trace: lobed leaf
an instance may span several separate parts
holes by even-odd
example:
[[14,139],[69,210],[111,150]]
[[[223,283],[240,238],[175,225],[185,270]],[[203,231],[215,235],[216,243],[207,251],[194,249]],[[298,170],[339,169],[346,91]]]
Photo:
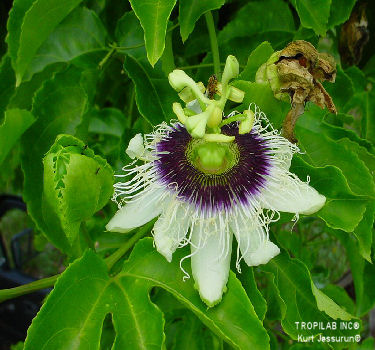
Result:
[[[192,279],[184,282],[182,272],[179,268],[179,262],[187,252],[180,249],[174,253],[173,259],[172,263],[168,263],[152,246],[152,239],[144,239],[135,247],[129,259],[124,265],[123,270],[119,276],[127,276],[147,281],[168,291],[188,308],[195,313],[198,318],[217,335],[233,346],[243,350],[248,348],[264,350],[269,348],[268,337],[266,332],[258,318],[251,303],[247,297],[240,283],[231,271],[227,286],[229,291],[224,295],[220,304],[207,310],[206,306],[201,300],[198,293],[194,288]],[[185,269],[190,273],[190,268],[186,265]]]
[[101,331],[104,319],[107,314],[111,314],[116,335],[112,350],[161,349],[163,341],[163,320],[161,312],[155,305],[151,303],[148,295],[150,284],[144,281],[124,278],[120,279],[108,277],[106,264],[93,251],[87,251],[83,257],[71,264],[57,282],[53,291],[30,326],[25,343],[25,350],[32,349],[60,350],[71,349],[81,350],[99,348]]
[[29,329],[24,350],[39,348],[55,350],[64,349],[90,349],[98,347],[103,321],[108,312],[112,315],[116,336],[113,349],[161,349],[163,342],[163,318],[159,309],[150,302],[149,293],[151,286],[157,286],[165,289],[196,314],[201,321],[215,333],[236,348],[243,349],[249,348],[262,350],[269,349],[268,336],[238,280],[231,273],[228,284],[228,291],[219,305],[208,310],[195,289],[191,280],[183,282],[179,262],[184,253],[180,251],[170,264],[152,247],[152,239],[144,239],[137,244],[121,272],[116,277],[109,277],[104,262],[91,251],[87,251],[83,257],[72,264],[58,280],[55,287]]

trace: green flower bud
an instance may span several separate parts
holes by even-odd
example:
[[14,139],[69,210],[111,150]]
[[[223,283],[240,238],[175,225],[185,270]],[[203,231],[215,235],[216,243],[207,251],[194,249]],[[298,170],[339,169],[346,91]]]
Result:
[[239,72],[239,64],[237,60],[233,55],[229,55],[227,58],[222,77],[222,83],[223,85],[227,85],[231,79],[235,78],[238,76]]

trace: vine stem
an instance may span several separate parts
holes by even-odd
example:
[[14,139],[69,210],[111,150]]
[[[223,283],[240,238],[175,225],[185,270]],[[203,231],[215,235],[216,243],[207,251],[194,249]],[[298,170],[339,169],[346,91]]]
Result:
[[47,288],[52,287],[60,275],[61,274],[58,274],[53,276],[35,281],[24,285],[13,288],[6,289],[0,290],[0,302],[6,301],[6,300],[21,296],[38,290]]
[[109,271],[110,270],[114,265],[131,247],[141,238],[146,235],[154,224],[156,220],[154,220],[145,225],[135,234],[121,247],[111,255],[107,258],[105,260],[106,263]]
[[100,69],[102,69],[104,65],[115,52],[116,51],[116,47],[114,45],[108,52],[104,58],[100,61],[98,65]]
[[220,60],[218,44],[213,17],[211,11],[209,11],[205,13],[205,17],[207,25],[210,41],[214,67],[214,72],[219,81],[220,79]]
[[[59,274],[46,278],[41,279],[27,284],[12,288],[0,290],[0,303],[5,301],[11,299],[27,294],[34,292],[38,290],[52,287],[61,274]],[[123,257],[133,246],[138,240],[147,234],[155,222],[154,220],[145,225],[134,234],[128,241],[105,260],[109,272],[115,263]]]

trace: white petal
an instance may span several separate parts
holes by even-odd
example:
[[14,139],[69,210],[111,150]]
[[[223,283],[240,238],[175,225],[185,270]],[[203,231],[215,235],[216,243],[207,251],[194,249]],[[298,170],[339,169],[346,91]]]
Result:
[[280,253],[280,249],[268,239],[265,230],[260,223],[257,217],[242,218],[239,214],[236,219],[231,220],[230,225],[231,229],[235,235],[243,258],[248,266],[257,266],[261,264],[265,264],[274,257]]
[[106,227],[108,231],[124,233],[128,232],[136,228],[141,226],[150,221],[161,213],[163,207],[161,204],[162,197],[164,190],[157,188],[148,188],[136,198],[132,201],[124,205],[121,209],[117,211],[115,215],[109,222]]
[[312,187],[297,178],[282,172],[278,172],[278,175],[273,175],[268,178],[264,190],[263,188],[259,198],[261,205],[263,208],[292,213],[297,213],[309,215],[321,209],[324,205],[326,200],[325,196],[321,195]]
[[232,236],[227,229],[225,232],[218,232],[217,227],[213,222],[209,224],[197,225],[193,228],[191,249],[192,251],[191,263],[193,276],[201,298],[207,305],[211,307],[220,302],[229,276],[230,262],[231,252]]
[[154,228],[154,239],[157,250],[171,263],[172,257],[179,244],[185,237],[188,231],[191,222],[191,218],[187,210],[185,203],[178,202],[177,200],[172,200],[162,213],[158,220],[156,222]]
[[145,151],[144,142],[142,135],[138,133],[131,139],[128,146],[126,150],[126,152],[131,159],[139,158],[143,155]]

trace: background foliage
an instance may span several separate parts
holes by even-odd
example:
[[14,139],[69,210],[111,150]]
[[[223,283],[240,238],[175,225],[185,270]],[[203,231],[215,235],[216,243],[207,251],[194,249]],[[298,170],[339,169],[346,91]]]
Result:
[[[374,231],[375,197],[375,63],[374,48],[375,3],[369,2],[366,7],[355,0],[199,0],[143,0],[117,1],[95,0],[14,0],[1,2],[0,129],[0,185],[3,193],[22,194],[35,230],[34,246],[41,251],[51,249],[50,243],[59,250],[65,272],[38,286],[46,287],[58,278],[54,288],[29,329],[24,349],[208,349],[326,349],[330,348],[373,349],[370,312],[375,306]],[[255,268],[242,267],[242,274],[231,272],[227,293],[219,305],[209,310],[200,300],[191,280],[183,282],[179,261],[187,252],[178,250],[170,264],[154,250],[151,238],[145,238],[132,247],[142,236],[149,235],[152,224],[128,235],[106,233],[104,227],[117,208],[109,201],[115,173],[120,173],[122,166],[130,161],[124,151],[131,137],[140,132],[149,132],[155,124],[173,119],[172,104],[179,97],[168,84],[167,75],[176,67],[184,69],[196,80],[206,83],[213,71],[213,57],[206,23],[207,11],[212,11],[221,61],[229,54],[236,55],[242,70],[236,85],[246,92],[243,108],[253,101],[259,105],[278,129],[291,105],[275,99],[269,86],[255,82],[255,73],[274,51],[297,39],[309,40],[319,51],[331,53],[338,63],[336,84],[325,84],[338,110],[337,116],[310,104],[297,124],[296,133],[302,153],[293,159],[292,170],[327,197],[327,205],[313,217],[301,217],[294,223],[288,214],[271,227],[273,239],[283,248],[281,254],[266,265]],[[362,344],[297,344],[298,333],[307,336],[320,334],[319,330],[297,331],[294,322],[309,321],[326,322],[335,320],[356,320],[362,325],[359,331],[325,331],[325,335],[347,335],[361,333]],[[370,41],[357,42],[348,35],[343,26],[353,12],[352,21],[364,19],[369,22],[357,34],[370,32]],[[2,290],[0,301],[16,296],[11,290]]]

